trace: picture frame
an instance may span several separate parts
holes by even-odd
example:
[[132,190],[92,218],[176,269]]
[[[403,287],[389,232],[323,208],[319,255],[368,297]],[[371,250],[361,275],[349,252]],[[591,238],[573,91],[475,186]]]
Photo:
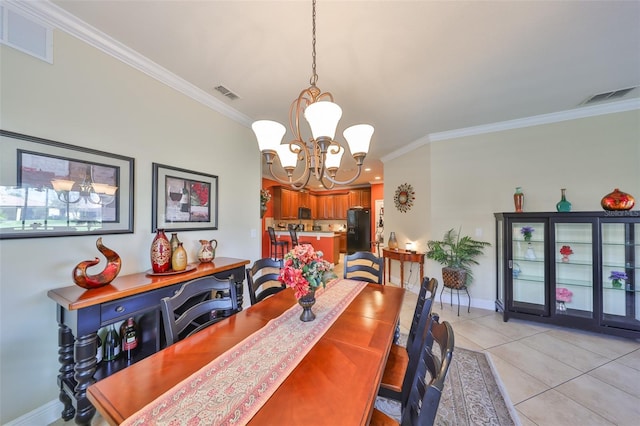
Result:
[[0,239],[31,238],[134,233],[134,190],[135,160],[129,157],[0,129]]
[[218,230],[218,176],[184,169],[156,163],[152,163],[152,232],[162,229],[168,231]]

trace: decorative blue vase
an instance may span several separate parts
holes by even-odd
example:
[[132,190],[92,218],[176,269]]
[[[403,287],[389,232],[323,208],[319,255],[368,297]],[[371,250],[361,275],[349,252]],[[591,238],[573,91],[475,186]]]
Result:
[[566,200],[566,189],[562,187],[561,192],[561,200],[556,204],[556,208],[558,212],[570,212],[571,210],[571,204],[570,202]]

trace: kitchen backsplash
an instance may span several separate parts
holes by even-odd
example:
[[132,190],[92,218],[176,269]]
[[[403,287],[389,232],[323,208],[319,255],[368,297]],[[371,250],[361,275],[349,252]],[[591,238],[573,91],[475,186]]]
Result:
[[273,218],[267,217],[265,220],[265,230],[271,225],[276,231],[280,230],[283,231],[288,229],[288,224],[300,225],[304,225],[304,231],[307,232],[319,231],[332,232],[339,232],[346,231],[346,221],[328,220],[274,220]]

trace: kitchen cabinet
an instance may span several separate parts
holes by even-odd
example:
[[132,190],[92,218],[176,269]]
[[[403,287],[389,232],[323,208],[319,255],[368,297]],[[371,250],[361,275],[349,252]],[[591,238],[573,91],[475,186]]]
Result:
[[347,216],[347,211],[349,207],[349,194],[339,194],[332,197],[334,202],[333,211],[333,219],[342,220],[346,220]]
[[296,191],[281,187],[272,187],[273,191],[273,207],[274,217],[276,220],[289,219],[297,219],[298,196]]
[[339,252],[342,253],[346,253],[347,251],[347,237],[346,232],[340,232],[339,235]]
[[[634,338],[640,337],[640,221],[640,212],[636,211],[614,212],[532,213],[496,213],[497,282],[496,299],[496,310],[501,311],[506,322],[511,317],[532,320]],[[619,283],[613,283],[611,277],[614,272],[627,277]],[[530,241],[525,241],[523,229],[532,229]]]
[[348,208],[356,207],[371,208],[371,192],[370,188],[361,188],[357,189],[350,190],[348,195],[349,197]]

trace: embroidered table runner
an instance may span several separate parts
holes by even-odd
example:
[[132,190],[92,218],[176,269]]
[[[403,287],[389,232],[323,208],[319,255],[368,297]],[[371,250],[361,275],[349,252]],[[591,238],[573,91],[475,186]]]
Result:
[[303,309],[297,304],[253,334],[168,391],[122,423],[126,426],[153,425],[189,425],[193,424],[220,425],[246,424],[277,389],[329,328],[367,284],[363,282],[344,279],[336,279],[327,285],[326,289],[319,289],[316,293],[316,304],[312,307],[317,319],[310,322],[301,322],[299,318]]

